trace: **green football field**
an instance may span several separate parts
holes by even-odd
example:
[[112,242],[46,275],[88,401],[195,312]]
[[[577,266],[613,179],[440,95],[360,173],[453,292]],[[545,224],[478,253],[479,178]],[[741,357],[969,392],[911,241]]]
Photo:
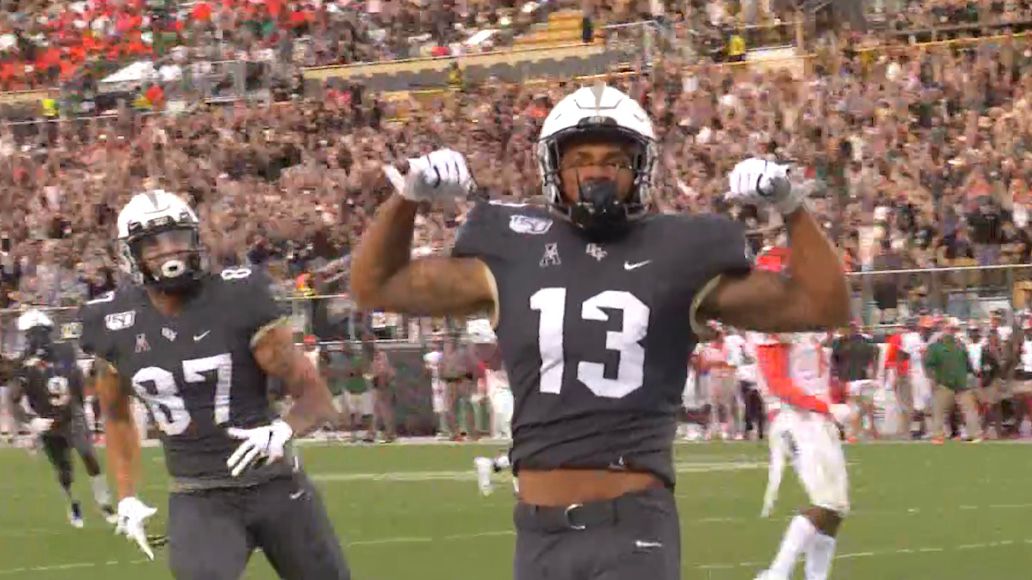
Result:
[[[888,443],[847,447],[854,512],[843,526],[832,578],[875,580],[995,580],[1032,578],[1032,447],[1023,444],[929,445]],[[478,494],[471,469],[472,457],[501,449],[493,446],[417,445],[358,447],[321,444],[305,446],[302,452],[308,468],[321,489],[357,580],[489,580],[510,578],[512,493],[509,477],[500,478],[495,494],[485,499]],[[757,517],[766,477],[766,449],[758,443],[681,444],[677,447],[678,499],[682,518],[683,578],[723,580],[750,579],[772,557],[788,518],[804,499],[793,475],[786,478],[775,516],[766,521]],[[170,578],[162,552],[155,563],[145,562],[128,542],[115,536],[87,500],[87,526],[79,531],[67,525],[61,495],[45,457],[5,448],[0,451],[0,578],[104,580]],[[163,467],[158,449],[147,449],[144,456],[146,484],[142,498],[161,508],[151,531],[161,531],[166,516]],[[253,558],[246,578],[274,578],[260,553]],[[79,468],[77,486],[79,496],[86,501],[90,493]]]

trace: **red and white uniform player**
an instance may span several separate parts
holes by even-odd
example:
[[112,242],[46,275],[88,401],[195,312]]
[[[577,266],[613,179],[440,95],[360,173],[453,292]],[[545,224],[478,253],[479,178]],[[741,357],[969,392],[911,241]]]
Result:
[[[836,424],[846,425],[853,416],[849,405],[832,403],[830,397],[830,362],[820,335],[809,333],[754,335],[760,387],[778,408],[769,431],[771,462],[762,515],[767,516],[772,509],[785,465],[790,460],[809,498],[810,505],[792,518],[770,567],[759,574],[757,580],[789,580],[798,558],[805,556],[806,580],[827,580],[834,556],[838,526],[849,511],[848,484],[845,461]],[[780,272],[788,265],[789,255],[786,249],[777,248],[757,258],[757,268]]]
[[923,414],[930,410],[932,397],[932,384],[930,378],[926,375],[923,360],[924,354],[928,346],[936,341],[936,337],[932,333],[934,322],[931,317],[923,316],[919,321],[918,328],[909,330],[903,334],[900,340],[900,349],[908,354],[909,385],[912,411]]
[[[749,333],[747,337],[755,351],[759,370],[758,381],[771,420],[768,439],[771,453],[769,477],[762,515],[770,515],[784,468],[789,458],[813,505],[845,516],[849,510],[848,483],[845,461],[836,424],[846,424],[852,414],[850,406],[832,403],[830,392],[830,361],[823,343],[824,333],[802,333],[780,334]],[[787,257],[776,253],[773,258],[769,252],[758,259],[757,268],[779,271]]]

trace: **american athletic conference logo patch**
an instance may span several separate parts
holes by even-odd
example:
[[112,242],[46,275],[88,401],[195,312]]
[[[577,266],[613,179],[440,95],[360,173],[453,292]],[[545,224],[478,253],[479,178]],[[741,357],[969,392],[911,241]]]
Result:
[[517,233],[537,235],[545,234],[550,228],[553,222],[551,219],[535,217],[523,215],[512,215],[509,224],[510,229]]

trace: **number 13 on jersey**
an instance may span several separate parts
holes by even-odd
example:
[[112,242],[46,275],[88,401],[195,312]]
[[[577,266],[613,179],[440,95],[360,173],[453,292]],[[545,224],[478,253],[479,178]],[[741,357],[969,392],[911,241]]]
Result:
[[[618,331],[606,331],[606,349],[617,351],[619,356],[616,378],[604,377],[604,364],[599,362],[581,361],[577,369],[577,379],[590,389],[597,397],[621,398],[643,386],[645,351],[640,342],[646,337],[650,316],[650,308],[630,292],[609,290],[595,295],[581,304],[581,318],[585,320],[607,322],[610,316],[602,309],[620,310],[623,314],[622,328]],[[540,390],[544,393],[560,394],[565,369],[564,344],[565,315],[567,299],[567,288],[544,288],[534,293],[529,300],[531,309],[539,312],[538,341],[541,361],[540,376]]]

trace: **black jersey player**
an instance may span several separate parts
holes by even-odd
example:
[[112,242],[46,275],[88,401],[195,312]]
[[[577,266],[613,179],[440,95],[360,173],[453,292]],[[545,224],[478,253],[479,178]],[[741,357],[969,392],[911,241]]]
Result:
[[785,216],[793,252],[802,256],[786,276],[751,270],[743,232],[731,222],[715,216],[657,214],[648,202],[658,159],[652,124],[639,104],[614,88],[598,85],[577,90],[556,105],[544,122],[537,151],[546,206],[479,203],[468,213],[450,258],[410,259],[410,242],[419,202],[465,197],[474,186],[462,155],[446,148],[409,161],[408,175],[401,181],[395,169],[384,168],[401,193],[381,205],[352,261],[352,292],[361,307],[431,315],[491,312],[514,396],[512,462],[519,488],[514,520],[517,530],[514,576],[519,580],[588,578],[602,580],[681,578],[679,528],[673,493],[672,444],[688,356],[706,319],[718,319],[741,328],[782,331],[841,324],[849,317],[846,286],[837,255],[804,205],[803,194],[788,181],[785,167],[759,159],[744,160],[731,172],[729,197],[740,202],[771,204]]
[[[282,578],[350,578],[341,548],[317,491],[302,471],[289,443],[293,436],[307,433],[335,416],[330,394],[312,364],[292,343],[292,335],[270,290],[270,282],[261,272],[243,268],[213,274],[205,271],[196,215],[179,197],[161,190],[136,194],[119,214],[118,225],[123,264],[136,283],[99,298],[83,306],[81,346],[96,356],[96,389],[105,412],[109,462],[117,480],[119,528],[150,555],[142,525],[156,511],[135,498],[140,445],[127,407],[131,395],[145,402],[159,427],[172,488],[169,501],[168,535],[172,573],[179,579],[215,580],[240,578],[252,551],[259,547]],[[267,376],[280,378],[296,402],[283,420],[271,411],[267,394]]]
[[16,363],[12,388],[12,401],[24,414],[30,429],[39,436],[40,443],[56,472],[58,480],[69,502],[69,522],[80,529],[84,524],[81,506],[72,493],[73,473],[71,450],[75,450],[82,460],[90,480],[94,498],[109,523],[115,523],[115,516],[107,483],[96,454],[86,422],[83,406],[84,376],[78,364],[74,346],[66,342],[55,342],[52,336],[54,325],[51,319],[39,309],[29,309],[18,318],[17,328],[25,337],[25,351]]

